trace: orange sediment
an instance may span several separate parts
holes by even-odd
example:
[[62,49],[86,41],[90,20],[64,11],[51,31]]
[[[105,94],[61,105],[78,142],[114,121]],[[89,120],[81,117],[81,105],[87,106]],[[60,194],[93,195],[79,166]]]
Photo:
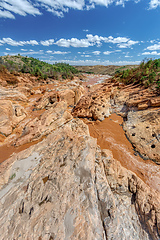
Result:
[[84,120],[86,124],[87,124],[89,128],[90,134],[92,137],[97,138],[97,142],[101,149],[108,149],[112,151],[113,155],[113,157],[121,163],[123,167],[124,167],[133,172],[138,176],[151,187],[160,192],[160,166],[149,160],[144,160],[137,154],[135,152],[131,143],[129,142],[121,125],[123,121],[123,119],[119,116],[113,113],[110,117],[101,122],[99,121],[93,122],[87,121],[89,120]]

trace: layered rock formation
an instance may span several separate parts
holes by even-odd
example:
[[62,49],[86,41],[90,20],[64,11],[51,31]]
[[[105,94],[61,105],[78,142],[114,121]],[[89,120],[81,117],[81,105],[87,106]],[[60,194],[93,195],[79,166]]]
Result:
[[[120,162],[115,159],[111,151],[107,149],[100,149],[96,140],[90,136],[88,126],[77,117],[85,117],[102,120],[109,115],[113,110],[128,118],[125,124],[126,131],[130,132],[130,125],[126,123],[133,121],[138,130],[134,117],[129,121],[129,114],[137,109],[137,105],[128,107],[129,95],[125,87],[111,80],[107,80],[105,84],[90,86],[88,91],[81,86],[81,80],[74,81],[58,82],[29,87],[30,81],[24,84],[20,83],[16,90],[6,87],[5,91],[17,91],[24,95],[25,101],[4,97],[1,108],[1,150],[5,149],[5,144],[17,146],[23,146],[25,150],[13,154],[0,164],[0,239],[8,240],[15,239],[36,239],[40,240],[63,239],[127,239],[158,240],[160,236],[160,193],[148,185],[133,172],[122,166]],[[143,112],[149,110],[135,111],[135,113],[147,116]],[[72,117],[70,108],[75,105]],[[29,142],[30,144],[26,150],[24,146]],[[152,125],[156,126],[156,120]],[[154,108],[153,112],[159,111]],[[7,110],[5,106],[9,106]]]
[[[84,88],[80,84],[80,80],[76,79],[73,81],[66,80],[63,84],[61,81],[53,81],[50,83],[42,83],[44,82],[37,83],[34,78],[29,78],[27,74],[26,75],[17,77],[19,83],[15,86],[8,85],[5,87],[0,87],[0,114],[1,112],[0,121],[0,137],[1,147],[5,145],[9,146],[12,145],[18,146],[37,140],[46,135],[50,133],[57,125],[61,125],[68,121],[67,119],[72,118],[67,110],[67,107],[71,106],[73,107],[79,100],[83,94]],[[63,121],[61,118],[64,112],[65,112]]]
[[[8,169],[8,179],[5,178],[6,185],[2,189],[0,193],[1,199],[1,213],[0,215],[1,227],[0,231],[1,239],[152,239],[158,239],[158,234],[160,221],[159,202],[159,194],[152,190],[137,177],[136,175],[122,167],[112,156],[111,152],[107,150],[102,151],[97,147],[96,140],[90,137],[87,126],[80,120],[72,120],[51,134],[41,142],[27,150],[14,156],[9,161],[13,163]],[[31,165],[31,161],[36,162]]]
[[95,120],[104,120],[105,117],[113,113],[117,113],[124,117],[124,121],[123,126],[129,139],[133,144],[134,148],[139,152],[144,159],[151,159],[159,163],[160,161],[160,143],[159,139],[160,135],[160,108],[159,96],[157,96],[156,92],[152,91],[149,89],[144,89],[141,87],[132,85],[126,88],[123,84],[115,82],[114,80],[108,80],[105,84],[99,85],[99,88],[92,87],[88,95],[83,96],[76,106],[73,111],[73,116],[80,117],[84,117],[91,118]]

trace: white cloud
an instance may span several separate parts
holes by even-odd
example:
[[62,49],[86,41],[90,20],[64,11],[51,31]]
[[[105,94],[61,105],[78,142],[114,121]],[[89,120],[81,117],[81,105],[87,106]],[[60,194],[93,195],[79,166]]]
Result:
[[152,9],[154,9],[158,7],[159,5],[160,7],[160,0],[151,0],[149,4],[149,8]]
[[67,63],[73,65],[107,65],[105,66],[110,65],[133,65],[134,63],[134,65],[138,64],[136,65],[140,64],[140,61],[118,61],[112,62],[108,60],[103,61],[99,60],[83,59],[85,60],[69,60],[63,59],[58,61],[56,60],[52,61],[54,60],[46,61],[52,64],[56,62],[60,62]]
[[76,47],[87,47],[95,45],[92,43],[87,39],[80,39],[80,40],[76,38],[67,39],[61,38],[63,39],[58,40],[55,44],[61,47],[71,47],[69,46]]
[[4,39],[0,40],[0,43],[3,44],[7,44],[13,46],[22,46],[24,45],[20,42],[18,42],[10,38],[2,38]]
[[109,55],[113,52],[109,51],[106,51],[102,53],[105,55]]
[[120,37],[114,38],[111,36],[110,36],[104,41],[116,44],[125,43],[129,41],[131,39],[124,37]]
[[93,51],[92,53],[95,55],[98,55],[102,52],[100,51]]
[[[120,5],[124,7],[126,2],[130,1],[134,1],[136,3],[140,2],[140,0],[66,0],[34,0],[34,2],[29,0],[1,0],[0,3],[0,17],[14,19],[16,14],[23,16],[25,16],[29,14],[34,16],[42,14],[41,9],[45,10],[52,13],[58,17],[63,17],[65,13],[69,11],[69,9],[80,10],[88,10],[88,11],[96,7],[97,6],[103,6],[108,8],[109,6],[114,4],[116,6]],[[160,0],[150,0],[149,5],[149,9],[154,9],[160,6]]]
[[148,47],[147,46],[147,50],[151,50],[152,51],[156,50],[160,50],[160,42],[157,44],[152,45]]
[[66,11],[67,13],[69,9],[82,10],[85,8],[85,1],[83,0],[66,0],[68,1],[62,0],[53,0],[55,1],[47,0],[37,0],[38,3],[39,1],[40,7],[46,8],[45,9],[50,12],[51,12],[55,15],[59,17],[63,17],[63,16]]
[[[113,4],[125,6],[125,3],[129,1],[140,2],[136,0],[66,0],[36,0],[32,1],[28,0],[1,0],[0,3],[0,17],[9,18],[15,19],[14,18],[16,17],[13,15],[17,14],[22,16],[26,16],[27,14],[34,15],[41,15],[41,9],[45,10],[52,13],[58,17],[63,17],[65,13],[69,11],[69,9],[80,10],[88,10],[88,11],[92,9],[96,6],[101,6],[108,7]],[[151,0],[150,4],[150,8],[156,8],[160,4],[158,0]]]
[[139,41],[137,41],[129,40],[128,42],[119,44],[118,45],[119,48],[129,48],[133,46],[134,45],[139,43]]
[[10,38],[2,38],[2,40],[0,40],[0,45],[7,44],[13,46],[19,46],[30,45],[34,46],[35,45],[39,45],[37,41],[36,40],[22,41],[16,41]]
[[144,55],[158,55],[156,56],[160,55],[160,53],[157,52],[157,51],[154,51],[150,52],[145,52],[141,54]]
[[0,18],[8,18],[15,19],[14,15],[10,12],[5,10],[1,11],[3,10],[0,10]]
[[51,50],[47,50],[49,51],[47,51],[45,52],[49,54],[53,52]]
[[86,5],[86,10],[88,11],[95,8],[95,4],[93,3],[90,5]]
[[[62,38],[56,41],[56,43],[54,39],[50,39],[43,41],[37,42],[39,41],[34,40],[20,41],[13,40],[12,38],[4,38],[0,39],[0,46],[7,44],[7,45],[16,46],[21,46],[30,45],[34,46],[36,45],[40,45],[40,44],[44,46],[56,45],[60,47],[64,47],[69,48],[69,47],[80,48],[87,48],[91,46],[95,46],[99,47],[103,44],[111,43],[114,44],[119,48],[129,48],[134,45],[140,42],[136,41],[134,41],[129,38],[123,37],[119,37],[115,38],[111,36],[107,37],[98,36],[98,35],[87,34],[86,37],[81,39],[75,38],[68,39]],[[93,54],[98,55],[100,54],[100,51],[94,51]],[[122,51],[120,50],[115,50],[115,52],[118,51]]]
[[31,51],[23,53],[20,54],[23,55],[24,53],[25,57],[27,55],[38,55],[43,54],[43,50],[38,50],[40,51]]
[[133,56],[126,55],[125,58],[132,58]]
[[59,51],[55,51],[51,54],[55,54],[62,55],[69,54],[71,52],[65,52]]
[[67,52],[59,51],[55,51],[48,50],[47,52],[46,50],[46,53],[51,54],[55,55],[53,54],[58,55],[63,55],[71,53],[72,52]]
[[91,0],[88,2],[93,3],[94,3],[94,4],[103,6],[107,7],[112,4],[115,3],[115,5],[120,5],[124,6],[125,2],[129,0]]
[[43,54],[43,50],[36,51],[32,50],[32,52],[30,49],[30,51],[19,53],[22,55],[26,55],[24,56],[31,55],[39,55]]
[[[36,51],[32,50],[27,51],[29,50],[25,51],[21,50],[23,52],[14,52],[8,54],[11,55],[12,57],[12,55],[16,55],[21,54],[23,56],[32,55],[30,56],[35,55],[39,55],[43,54],[43,50]],[[3,53],[6,55],[9,53],[6,52]]]
[[156,40],[150,40],[150,44],[151,42],[152,44],[156,42]]
[[10,51],[12,49],[6,48],[6,51]]
[[36,45],[40,45],[39,44],[36,40],[30,40],[28,41],[23,41],[24,45],[28,44],[29,45],[34,45],[32,46]]
[[75,38],[67,39],[62,38],[56,42],[53,44],[55,44],[62,47],[86,47],[93,46],[97,45],[98,47],[102,45],[102,43],[107,43],[118,44],[116,45],[120,48],[128,48],[136,44],[140,42],[138,41],[134,41],[129,39],[131,38],[121,37],[119,37],[115,38],[111,36],[107,37],[98,36],[98,35],[87,34],[85,39],[80,39]]
[[33,3],[27,0],[4,0],[0,2],[0,17],[11,18],[15,18],[13,14],[17,14],[22,16],[26,16],[28,14],[35,15],[39,15],[41,14],[39,10],[39,9],[34,7]]
[[40,43],[44,46],[48,46],[53,45],[54,41],[54,39],[48,39],[50,40],[40,41]]

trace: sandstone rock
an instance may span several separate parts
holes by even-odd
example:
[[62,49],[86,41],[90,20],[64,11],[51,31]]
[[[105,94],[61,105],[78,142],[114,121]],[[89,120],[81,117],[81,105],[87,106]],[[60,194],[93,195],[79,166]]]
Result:
[[70,89],[67,89],[63,91],[60,91],[58,95],[61,102],[62,101],[66,101],[68,106],[70,105],[74,106],[75,98],[75,92],[74,91]]
[[26,115],[24,109],[20,106],[18,105],[14,106],[11,101],[7,100],[0,100],[0,132],[5,135],[7,136],[12,133],[13,128],[21,121],[26,117]]
[[160,162],[160,143],[159,139],[160,135],[160,112],[156,110],[152,110],[152,111],[148,109],[149,110],[135,111],[129,111],[127,117],[127,121],[125,121],[123,125],[125,131],[126,131],[127,135],[138,152],[140,152],[144,159],[148,159],[149,158],[154,160],[155,161]]
[[138,106],[138,110],[144,110],[148,108],[149,107],[148,102],[144,103],[139,103]]
[[27,100],[26,96],[22,93],[21,93],[18,91],[14,89],[10,89],[2,88],[1,86],[0,91],[0,100],[4,99],[5,98],[6,100],[21,101],[26,102]]
[[[113,192],[114,196],[118,194],[120,198],[124,199],[124,195],[129,191],[132,195],[129,197],[131,200],[130,204],[131,202],[132,213],[133,215],[133,206],[134,206],[142,222],[147,225],[148,230],[150,233],[152,237],[152,239],[159,239],[159,224],[160,218],[159,214],[160,208],[160,194],[155,191],[151,189],[140,179],[134,174],[130,171],[128,171],[124,168],[122,167],[120,163],[113,159],[112,155],[109,151],[103,150],[102,153],[102,160],[104,164],[105,171],[108,182]],[[146,234],[142,230],[140,239],[144,239],[146,238]],[[129,215],[131,213],[129,209],[128,210]],[[157,222],[154,220],[157,219]],[[154,210],[155,208],[156,210],[155,212]],[[153,208],[153,212],[152,211]]]
[[110,115],[110,106],[111,108],[110,101],[110,89],[108,92],[108,87],[106,91],[106,86],[103,87],[103,88],[95,91],[81,98],[77,105],[74,109],[73,112],[73,116],[79,117],[83,117],[92,118],[95,120],[104,120],[104,118]]
[[53,104],[53,107],[43,113],[39,118],[35,118],[25,125],[23,129],[21,137],[16,141],[16,146],[17,146],[33,141],[35,141],[50,133],[52,131],[66,123],[72,119],[72,115],[67,111],[67,106],[66,102],[60,102]]
[[151,101],[151,106],[154,107],[160,107],[160,97],[156,98],[152,98]]
[[[24,147],[26,143],[31,143],[29,148],[21,152],[12,154],[10,158],[0,164],[0,238],[9,240],[14,239],[37,239],[41,240],[62,239],[77,239],[98,240],[104,239],[149,240],[160,240],[160,194],[150,187],[134,173],[121,166],[119,162],[113,158],[112,152],[108,150],[101,150],[97,145],[96,140],[91,137],[87,126],[79,119],[74,119],[67,109],[68,106],[77,104],[72,114],[76,117],[86,117],[101,121],[113,111],[126,117],[124,127],[127,135],[139,152],[146,158],[150,157],[158,162],[160,154],[159,138],[160,134],[159,123],[159,109],[150,109],[150,105],[156,107],[158,103],[158,98],[140,87],[134,86],[125,87],[114,80],[107,80],[107,82],[92,86],[84,96],[84,88],[79,85],[79,81],[70,81],[51,83],[43,87],[41,82],[34,86],[35,81],[28,75],[18,77],[19,85],[15,89],[0,88],[1,118],[0,125],[3,135],[0,133],[0,141]],[[148,104],[148,109],[142,110],[145,100]],[[35,140],[42,141],[32,146]]]
[[53,103],[55,103],[57,100],[57,94],[55,91],[50,93],[47,92],[39,99],[35,106],[36,108],[36,109],[40,110],[45,108],[47,107],[51,107]]
[[84,91],[85,92],[83,87],[82,86],[78,86],[78,88],[75,88],[74,93],[75,91],[75,95],[74,104],[75,105],[79,102],[80,98],[84,95]]
[[[89,136],[89,132],[87,126],[79,119],[71,121],[57,129],[49,135],[43,141],[23,152],[11,157],[12,165],[8,166],[8,183],[0,190],[0,220],[1,222],[0,235],[2,239],[53,239],[109,239],[150,240],[150,233],[153,239],[159,240],[158,230],[159,226],[159,195],[152,190],[132,173],[121,167],[120,163],[113,159],[111,152],[107,150],[102,151],[97,147],[96,140]],[[146,226],[146,231],[140,220],[145,220]],[[151,215],[147,213],[151,211]]]

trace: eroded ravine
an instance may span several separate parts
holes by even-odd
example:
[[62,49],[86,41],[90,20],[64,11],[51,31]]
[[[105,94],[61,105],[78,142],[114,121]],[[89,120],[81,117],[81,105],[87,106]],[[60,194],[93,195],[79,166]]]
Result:
[[[84,118],[84,122],[88,125],[91,136],[97,139],[97,144],[103,149],[108,149],[112,151],[113,157],[121,163],[124,167],[133,172],[152,188],[160,192],[160,166],[150,160],[146,160],[142,159],[139,155],[134,149],[131,143],[127,138],[122,126],[123,124],[123,118],[117,114],[113,113],[109,117],[102,121],[90,121]],[[88,84],[95,85],[97,78],[89,78]]]
[[[55,239],[94,239],[98,240],[107,239],[127,239],[142,240],[159,239],[159,228],[160,224],[159,211],[159,193],[144,183],[148,180],[143,178],[144,182],[139,178],[140,174],[128,170],[131,161],[132,170],[136,170],[133,147],[126,138],[121,126],[122,118],[115,114],[107,117],[110,112],[111,104],[109,103],[112,87],[118,90],[117,83],[107,80],[103,87],[103,83],[87,87],[88,91],[82,89],[80,80],[75,87],[75,82],[66,83],[55,96],[55,86],[44,93],[38,89],[29,96],[32,101],[26,101],[28,117],[34,117],[27,123],[25,119],[19,122],[20,131],[15,142],[16,148],[26,146],[25,144],[37,143],[25,150],[15,154],[1,164],[0,177],[0,220],[1,224],[0,233],[0,239],[44,239],[48,240]],[[74,117],[74,112],[68,111],[78,104],[79,100],[84,99],[85,95],[90,97],[89,102],[97,103],[91,107],[94,115],[85,119],[89,127],[78,117]],[[87,77],[91,85],[99,80],[99,76],[92,75]],[[105,120],[97,121],[93,118],[105,118]],[[93,94],[93,90],[97,92],[98,98]],[[101,80],[105,80],[106,76],[101,76]],[[143,162],[142,167],[145,165],[141,158],[139,164]],[[38,95],[42,96],[37,103]],[[97,140],[102,149],[97,146]],[[16,127],[11,135],[15,133]],[[36,143],[36,139],[41,142]],[[100,87],[102,91],[98,92]]]
[[[64,91],[76,86],[75,80],[73,81],[68,80],[64,81],[56,81],[52,80],[50,84],[43,83],[39,84],[31,85],[29,90],[27,89],[26,94],[25,92],[26,97],[25,101],[20,101],[20,105],[24,110],[25,116],[16,126],[12,127],[12,132],[6,136],[0,130],[0,164],[6,160],[16,153],[18,153],[34,145],[43,140],[45,136],[43,136],[37,139],[36,138],[31,140],[30,139],[24,143],[16,144],[17,140],[21,139],[24,134],[24,130],[27,124],[34,121],[36,118],[39,120],[42,114],[46,112],[52,105],[54,103],[52,98],[57,97],[53,100],[57,101],[60,94]],[[17,104],[17,100],[16,102],[14,98],[12,99],[10,96],[6,98],[9,103],[10,99],[13,104]],[[10,93],[12,93],[12,89],[7,85],[6,90]],[[21,87],[16,89],[21,91]],[[7,112],[7,117],[6,118],[10,117]],[[12,119],[10,119],[11,125],[12,123]],[[71,111],[69,108],[68,106],[68,110]],[[24,88],[25,90],[25,83]]]
[[101,148],[102,149],[108,149],[112,151],[113,155],[114,158],[119,161],[124,167],[133,172],[151,187],[160,192],[160,166],[156,164],[150,160],[143,160],[134,150],[132,145],[127,138],[123,129],[122,126],[123,119],[119,116],[115,114],[112,114],[112,115],[101,122],[93,122],[85,120],[85,123],[88,125],[90,133],[91,136],[97,139],[97,143]]

